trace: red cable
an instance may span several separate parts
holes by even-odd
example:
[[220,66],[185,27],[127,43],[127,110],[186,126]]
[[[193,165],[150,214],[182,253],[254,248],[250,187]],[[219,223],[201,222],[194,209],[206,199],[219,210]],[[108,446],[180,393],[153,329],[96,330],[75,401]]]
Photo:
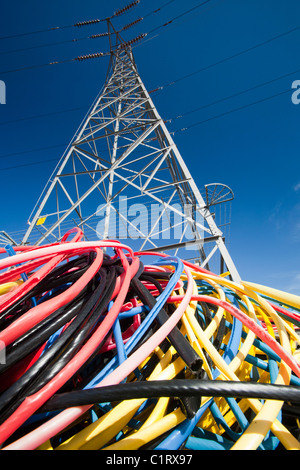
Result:
[[[53,312],[72,300],[79,294],[86,285],[95,275],[100,268],[103,260],[103,253],[101,249],[96,249],[97,256],[90,267],[88,269],[76,282],[65,291],[59,295],[31,308],[28,312],[11,324],[0,333],[0,341],[3,341],[6,346],[10,344]],[[39,275],[39,272],[34,274],[34,284],[38,283],[40,279],[44,277],[45,272],[50,272],[49,268],[57,265],[65,256],[60,255],[53,258],[52,262],[49,262],[43,270],[42,276]]]
[[48,383],[40,390],[34,394],[26,398],[22,403],[0,427],[0,444],[6,441],[15,431],[59,389],[66,383],[97,349],[112,327],[123,305],[132,279],[136,273],[139,267],[139,258],[133,258],[130,266],[127,259],[119,248],[116,249],[124,267],[124,273],[121,274],[122,282],[116,299],[112,307],[101,324],[100,324],[91,337],[71,361]]
[[34,351],[27,356],[1,375],[0,388],[0,392],[2,392],[6,389],[10,387],[14,383],[27,371],[40,356],[46,345],[45,343],[36,351]]
[[[193,287],[193,281],[191,273],[189,269],[185,269],[188,279],[188,283],[185,296],[183,300],[169,319],[137,350],[124,362],[101,381],[96,387],[115,384],[120,382],[141,363],[139,362],[145,359],[165,338],[176,325],[184,313],[191,299]],[[64,411],[43,425],[4,448],[3,450],[24,449],[34,449],[51,437],[55,435],[64,429],[75,420],[83,415],[92,405],[73,407]],[[27,402],[22,404],[22,413],[26,413],[26,407],[32,404],[28,397]],[[13,426],[13,429],[17,429],[19,425],[14,423],[14,421],[9,421],[8,426]],[[5,432],[8,433],[8,429],[4,430],[3,424],[0,429],[1,440]],[[114,309],[114,304],[109,313]],[[24,419],[29,417],[25,414]],[[7,426],[8,419],[4,424]],[[18,416],[14,417],[17,421]],[[53,393],[57,392],[54,389]]]
[[284,308],[274,304],[273,303],[269,301],[269,304],[278,312],[290,317],[292,319],[297,320],[295,321],[300,321],[300,313],[294,312],[295,311],[290,311]]
[[[0,299],[0,312],[4,310],[10,306],[14,303],[20,298],[25,295],[39,283],[46,275],[50,273],[55,266],[65,259],[64,253],[53,258],[53,255],[50,259],[39,271],[33,273],[28,279],[28,280],[12,291],[4,298]],[[78,228],[74,228],[67,232],[62,239],[61,244],[65,244],[68,238],[71,234],[76,233],[72,239],[69,243],[76,243],[80,241],[83,235],[82,231]],[[42,248],[45,250],[50,247],[53,251],[57,245],[49,245]],[[10,260],[14,260],[16,258],[11,256]],[[24,267],[22,266],[20,268],[24,273]],[[15,262],[14,264],[20,264]]]
[[[195,265],[187,261],[183,260],[181,261],[185,264],[184,265],[190,268],[194,271],[196,271],[207,274],[212,275],[217,277],[221,277],[220,276],[205,269]],[[156,252],[146,252],[140,251],[138,252],[134,252],[135,256],[142,256],[146,255],[162,257],[169,257],[169,255],[164,253]]]
[[5,272],[0,274],[0,284],[2,284],[8,282],[12,282],[20,279],[20,274],[25,273],[29,275],[31,272],[47,262],[53,257],[53,255],[49,255],[49,256],[42,258],[41,259],[28,262],[26,265],[18,266],[12,268]]
[[[223,300],[208,296],[204,295],[192,295],[191,301],[195,300],[213,304],[222,308],[238,319],[247,327],[252,331],[264,342],[274,350],[277,354],[293,371],[300,379],[300,366],[294,357],[290,354],[266,331],[261,327],[252,319],[246,314],[234,306]],[[169,297],[168,302],[179,302],[183,300],[184,296],[176,295]]]

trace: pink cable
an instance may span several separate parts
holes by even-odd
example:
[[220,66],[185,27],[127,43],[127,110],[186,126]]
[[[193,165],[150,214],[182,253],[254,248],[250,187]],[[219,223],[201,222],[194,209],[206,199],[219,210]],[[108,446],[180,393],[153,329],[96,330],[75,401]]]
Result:
[[276,311],[285,315],[289,317],[293,320],[300,321],[300,312],[291,311],[285,308],[279,306],[269,301],[268,302]]
[[[40,247],[35,250],[31,251],[26,251],[20,254],[0,260],[0,270],[6,268],[22,263],[33,260],[31,258],[41,258],[44,256],[53,256],[59,254],[68,254],[72,257],[82,253],[84,251],[92,251],[96,248],[103,248],[107,247],[116,248],[116,245],[110,242],[106,241],[100,241],[98,242],[81,242],[73,243],[69,242],[64,244],[58,245],[51,245],[44,247]],[[131,257],[135,257],[133,251],[127,246],[119,243],[118,248],[123,249],[128,251]]]
[[117,247],[124,269],[124,273],[120,275],[123,279],[120,291],[112,307],[101,324],[98,327],[90,338],[71,361],[48,383],[40,390],[34,394],[26,398],[18,408],[0,427],[0,443],[4,442],[38,409],[71,378],[74,374],[88,359],[94,353],[106,336],[109,331],[112,327],[121,309],[126,297],[132,277],[136,274],[139,266],[139,262],[138,258],[134,258],[130,266],[125,255]]
[[[86,272],[71,286],[61,294],[42,303],[32,308],[26,313],[16,320],[0,333],[0,340],[7,346],[56,310],[72,300],[81,292],[83,288],[95,275],[100,268],[103,260],[103,252],[99,249],[96,258]],[[56,263],[62,260],[61,256],[54,258],[51,264],[52,267],[58,264]],[[35,274],[34,284],[37,278],[39,279],[39,274]],[[48,263],[46,269],[48,272],[49,265]],[[43,277],[44,271],[43,270],[42,277]]]
[[56,266],[62,261],[66,258],[62,255],[58,256],[51,257],[49,261],[41,268],[30,276],[27,281],[20,285],[14,290],[8,293],[4,299],[2,297],[0,300],[0,311],[2,312],[8,308],[25,295],[47,276],[53,269]]
[[[195,265],[187,261],[183,260],[182,261],[185,266],[193,270],[193,271],[197,271],[203,273],[211,275],[218,277],[220,277],[220,276],[209,271],[205,269]],[[169,255],[164,253],[156,252],[146,252],[141,251],[133,253],[137,256],[143,256],[148,255],[152,256],[165,257],[165,258],[169,257]]]
[[[51,257],[47,264],[43,267],[37,272],[32,274],[28,279],[28,280],[12,291],[5,296],[0,299],[0,306],[2,307],[0,310],[1,312],[10,306],[36,286],[46,275],[52,271],[52,269],[64,259],[64,254],[59,256]],[[67,232],[63,237],[61,243],[64,245],[71,234],[75,233],[74,237],[72,238],[72,242],[75,243],[79,242],[83,236],[83,232],[79,228],[75,227]],[[52,251],[56,245],[48,245],[43,247],[43,249],[51,247]],[[19,270],[19,272],[22,267],[22,272],[24,272],[24,268],[22,265]],[[20,264],[15,262],[12,264]],[[15,257],[10,258],[15,260]],[[26,252],[28,253],[28,249]]]
[[[32,309],[21,317],[0,333],[0,341],[3,341],[6,346],[10,344],[29,329],[34,326],[54,311],[73,299],[82,289],[96,273],[102,262],[103,254],[99,252],[97,257],[87,271],[82,275],[80,279],[64,292],[58,296],[32,308]],[[35,250],[33,255],[37,258],[46,256],[50,254],[54,257],[46,266],[33,275],[31,282],[35,285],[43,278],[46,272],[50,272],[52,267],[69,255],[75,256],[90,251],[94,251],[98,248],[105,247],[116,247],[112,242],[77,242],[75,243],[65,243],[61,245],[51,246]],[[32,252],[26,252],[4,260],[0,260],[0,270],[4,264],[7,267],[24,262],[29,261],[32,257]],[[132,250],[125,245],[119,244],[119,248],[127,250],[133,256]],[[11,294],[9,301],[15,298],[16,290],[8,294]],[[26,284],[25,282],[20,288]]]
[[[273,337],[258,324],[246,314],[234,306],[223,300],[208,296],[202,295],[192,295],[191,301],[192,300],[200,301],[210,303],[223,308],[240,321],[253,332],[264,342],[273,349],[273,350],[293,371],[300,379],[300,366],[293,356],[286,351]],[[180,302],[183,298],[183,296],[176,295],[169,297],[168,302]]]
[[31,272],[47,262],[54,256],[52,255],[48,255],[47,257],[37,260],[28,262],[26,265],[18,266],[10,269],[10,270],[0,274],[0,284],[2,284],[6,282],[11,282],[16,281],[20,279],[20,275],[23,273],[29,274]]
[[[107,385],[111,385],[119,383],[124,379],[144,360],[149,356],[152,352],[166,337],[178,323],[185,311],[191,299],[193,290],[193,279],[189,268],[185,268],[188,280],[188,283],[185,295],[177,309],[163,325],[138,349],[126,360],[100,383],[95,387],[101,387]],[[73,407],[65,410],[58,415],[39,427],[3,449],[4,450],[33,450],[52,437],[56,435],[83,415],[87,411],[94,405],[86,406]]]

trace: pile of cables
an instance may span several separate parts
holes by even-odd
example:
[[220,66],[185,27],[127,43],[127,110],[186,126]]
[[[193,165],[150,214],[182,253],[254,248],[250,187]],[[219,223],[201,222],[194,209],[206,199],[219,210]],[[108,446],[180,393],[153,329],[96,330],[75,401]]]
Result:
[[248,282],[234,283],[228,274],[217,275],[179,258],[156,252],[137,252],[118,241],[83,241],[83,233],[76,228],[65,234],[60,243],[42,246],[7,246],[1,249],[0,274],[0,450],[104,450],[108,451],[165,450],[300,450],[300,366],[299,357],[300,297]]

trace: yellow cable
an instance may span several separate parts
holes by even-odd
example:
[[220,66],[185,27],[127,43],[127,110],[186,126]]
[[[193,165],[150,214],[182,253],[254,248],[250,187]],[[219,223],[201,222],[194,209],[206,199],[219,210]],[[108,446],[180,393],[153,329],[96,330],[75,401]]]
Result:
[[147,427],[138,431],[134,434],[125,438],[122,440],[104,448],[103,450],[136,450],[138,449],[152,440],[169,431],[186,419],[185,415],[183,413],[180,408],[179,408],[165,416],[150,426]]
[[17,287],[23,283],[22,281],[14,281],[16,282],[11,282],[5,283],[1,285],[0,286],[0,296],[5,294],[9,292]]
[[[99,449],[108,443],[127,423],[134,415],[146,399],[132,399],[123,401],[110,411],[93,423],[88,426],[78,433],[57,447],[57,450],[73,450],[80,449],[87,450]],[[181,358],[178,358],[158,374],[156,368],[148,379],[150,380],[168,380],[175,376],[183,369],[185,365]]]
[[242,281],[242,285],[254,291],[272,298],[284,304],[288,304],[289,306],[294,307],[298,309],[300,308],[300,296],[299,296],[285,292],[269,287],[254,283],[250,282]]
[[170,399],[167,397],[163,397],[159,398],[157,403],[152,412],[145,422],[143,424],[140,429],[144,429],[144,428],[153,424],[164,416],[168,406]]
[[[267,400],[263,405],[257,400],[249,399],[252,408],[257,414],[256,421],[251,423],[245,436],[243,435],[240,439],[244,437],[242,447],[243,445],[247,448],[256,449],[264,438],[270,427],[278,433],[283,439],[280,422],[276,419],[283,403],[277,401],[275,405],[273,400]],[[208,353],[213,360],[220,372],[229,380],[238,380],[238,378],[232,371],[205,336],[199,324],[190,315],[188,317],[201,345]],[[263,305],[270,313],[275,322],[280,335],[281,344],[289,350],[289,346],[283,324],[273,308],[257,295],[244,286],[236,285],[231,281],[221,278],[220,283],[233,287],[237,287],[237,289],[242,295],[249,293],[257,299],[259,299]],[[290,370],[282,361],[276,383],[280,383],[289,384]],[[291,446],[300,448],[300,444],[291,434],[287,440]],[[250,439],[250,433],[249,428],[251,428],[251,432],[255,435],[255,439]],[[201,273],[201,276],[207,280],[208,276]],[[265,420],[260,420],[262,415]],[[240,445],[238,443],[236,447]],[[253,431],[255,427],[255,432]]]
[[[170,398],[160,397],[154,407],[148,407],[139,418],[143,423],[139,431],[131,428],[127,425],[146,399],[131,399],[120,402],[110,411],[93,423],[89,425],[57,447],[58,450],[91,450],[95,449],[112,450],[133,450],[139,448],[172,429],[186,418],[182,411],[178,409],[166,414]],[[267,300],[260,296],[259,293],[269,296],[287,305],[300,307],[300,298],[255,284],[243,282],[239,284],[224,278],[230,273],[224,273],[221,277],[193,271],[194,283],[194,294],[198,294],[197,280],[204,280],[216,291],[211,295],[222,300],[227,300],[224,288],[228,288],[240,298],[240,309],[256,321],[263,320],[271,337],[276,338],[273,325],[276,327],[280,344],[289,354],[298,355],[296,347],[300,340],[292,324],[281,318]],[[261,353],[253,344],[256,336],[249,328],[243,326],[246,335],[241,341],[238,352],[228,365],[222,357],[222,351],[218,352],[211,342],[217,331],[224,316],[231,324],[233,320],[229,312],[219,307],[207,327],[202,329],[195,315],[198,301],[191,301],[181,321],[181,330],[195,350],[203,360],[203,368],[212,380],[212,371],[206,356],[207,354],[220,373],[218,380],[241,381],[250,380],[250,373],[253,366],[245,361],[247,354],[255,355]],[[277,418],[283,404],[283,401],[267,400],[263,403],[256,399],[246,398],[237,402],[242,412],[246,412],[249,407],[254,411],[255,415],[248,427],[233,446],[232,450],[256,450],[271,429],[286,449],[300,449],[300,444],[296,439]],[[148,380],[171,380],[186,367],[181,358],[174,359],[177,351],[172,347],[164,354],[158,346],[153,352],[160,360]],[[209,408],[197,425],[221,435],[225,430],[218,426]],[[215,400],[228,426],[232,427],[236,421],[236,417],[224,399],[220,397]],[[290,384],[291,369],[281,360],[275,384]],[[270,382],[269,374],[261,371],[259,382]],[[49,450],[52,444],[48,440],[41,448]],[[125,436],[115,442],[116,437],[121,430]],[[225,345],[229,339],[230,332],[222,338]],[[184,288],[179,288],[179,294],[184,296]],[[141,369],[152,355],[140,364]],[[202,398],[202,405],[210,398]],[[187,279],[183,274],[182,279]]]

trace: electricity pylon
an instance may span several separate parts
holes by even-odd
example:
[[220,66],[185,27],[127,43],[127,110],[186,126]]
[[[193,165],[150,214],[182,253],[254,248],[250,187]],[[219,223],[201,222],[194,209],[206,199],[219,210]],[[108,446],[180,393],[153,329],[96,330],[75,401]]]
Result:
[[[196,260],[200,265],[208,269],[213,256],[219,255],[221,262],[221,271],[228,270],[235,281],[240,282],[240,277],[225,245],[223,236],[210,209],[213,204],[212,199],[202,196],[164,121],[159,114],[138,72],[131,46],[144,35],[126,43],[108,18],[108,35],[110,43],[110,62],[104,89],[97,98],[71,143],[55,169],[30,217],[28,229],[23,239],[22,244],[33,242],[37,245],[60,240],[68,228],[77,225],[83,230],[86,239],[126,239],[138,251],[162,251],[179,255],[183,258]],[[223,203],[231,199],[222,195],[223,185],[214,185],[214,198]],[[197,170],[201,168],[200,161]]]

